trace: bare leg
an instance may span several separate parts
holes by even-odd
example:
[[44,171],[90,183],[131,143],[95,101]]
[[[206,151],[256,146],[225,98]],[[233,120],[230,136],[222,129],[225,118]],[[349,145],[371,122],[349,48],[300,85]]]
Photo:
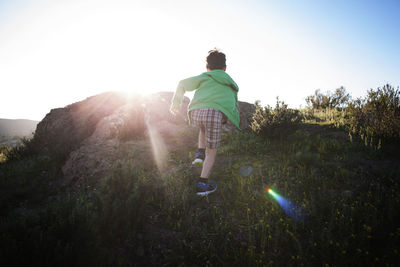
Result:
[[205,135],[205,130],[200,128],[198,142],[198,148],[206,149],[205,148],[205,142],[206,144]]
[[212,168],[215,162],[217,151],[217,149],[206,148],[206,156],[204,161],[203,164],[201,175],[202,178],[209,178]]

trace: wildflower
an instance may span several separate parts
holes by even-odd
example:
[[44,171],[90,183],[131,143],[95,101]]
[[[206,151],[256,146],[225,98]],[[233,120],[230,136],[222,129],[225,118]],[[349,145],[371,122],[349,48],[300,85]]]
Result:
[[363,228],[369,232],[370,232],[372,228],[370,227],[372,226],[369,226],[365,224],[364,223]]

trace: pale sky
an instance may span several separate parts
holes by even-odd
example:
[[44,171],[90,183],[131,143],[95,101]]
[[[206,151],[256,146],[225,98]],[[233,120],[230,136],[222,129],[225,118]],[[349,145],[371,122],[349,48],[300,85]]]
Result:
[[53,108],[62,107],[106,91],[122,91],[136,93],[148,93],[160,91],[174,91],[180,80],[204,72],[207,52],[216,46],[227,55],[227,71],[240,87],[239,100],[252,103],[256,100],[273,105],[277,96],[294,108],[305,106],[305,97],[314,93],[317,88],[324,92],[344,86],[353,98],[364,96],[368,89],[380,87],[387,83],[397,88],[400,84],[400,0],[389,1],[385,0],[336,1],[312,0],[305,1],[209,0],[196,1],[164,0],[80,0],[0,0],[0,118],[41,120]]

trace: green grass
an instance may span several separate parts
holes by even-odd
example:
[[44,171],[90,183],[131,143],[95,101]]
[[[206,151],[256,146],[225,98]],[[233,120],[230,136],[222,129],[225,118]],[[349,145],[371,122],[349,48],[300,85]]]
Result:
[[[397,265],[400,249],[400,207],[399,162],[355,142],[351,143],[311,131],[305,127],[283,140],[264,139],[247,132],[225,136],[212,175],[218,186],[218,191],[205,198],[196,197],[194,190],[198,171],[190,166],[196,139],[193,135],[193,146],[177,147],[169,152],[170,168],[160,174],[154,166],[138,166],[129,158],[115,164],[113,175],[96,185],[87,185],[78,192],[56,194],[45,185],[45,190],[36,182],[31,186],[28,177],[36,177],[51,160],[41,159],[0,165],[2,185],[7,186],[8,197],[2,197],[8,207],[0,222],[1,248],[0,262],[2,266],[19,264],[45,266],[252,266],[334,266]],[[305,214],[305,220],[297,221],[287,215],[266,190],[267,186],[297,204]],[[251,166],[253,171],[249,176],[241,176],[242,166]],[[51,173],[46,177],[39,181],[51,181]],[[23,194],[16,193],[22,185]],[[36,199],[35,205],[29,204],[32,199]],[[25,164],[20,172],[18,164]]]

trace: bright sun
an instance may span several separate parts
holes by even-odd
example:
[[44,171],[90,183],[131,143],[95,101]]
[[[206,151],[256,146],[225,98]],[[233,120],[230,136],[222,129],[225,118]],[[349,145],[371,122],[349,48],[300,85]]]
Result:
[[[51,108],[61,107],[106,91],[124,91],[128,96],[134,94],[146,94],[159,91],[174,91],[177,84],[183,77],[181,69],[186,59],[183,52],[194,47],[174,47],[173,42],[167,41],[180,38],[177,31],[160,31],[160,28],[174,29],[178,27],[175,21],[167,18],[163,14],[143,5],[137,5],[135,1],[126,1],[121,5],[89,0],[84,3],[64,3],[35,5],[25,9],[23,16],[30,23],[24,23],[24,27],[15,29],[16,34],[9,46],[9,66],[4,73],[4,83],[11,93],[26,88],[30,88],[25,98],[21,100],[21,114],[28,111],[23,111],[23,107],[29,107],[28,103],[35,100],[39,115],[34,115],[39,119],[49,111],[48,103],[51,98]],[[190,73],[192,66],[184,66]],[[24,73],[24,78],[19,77],[20,73]]]

